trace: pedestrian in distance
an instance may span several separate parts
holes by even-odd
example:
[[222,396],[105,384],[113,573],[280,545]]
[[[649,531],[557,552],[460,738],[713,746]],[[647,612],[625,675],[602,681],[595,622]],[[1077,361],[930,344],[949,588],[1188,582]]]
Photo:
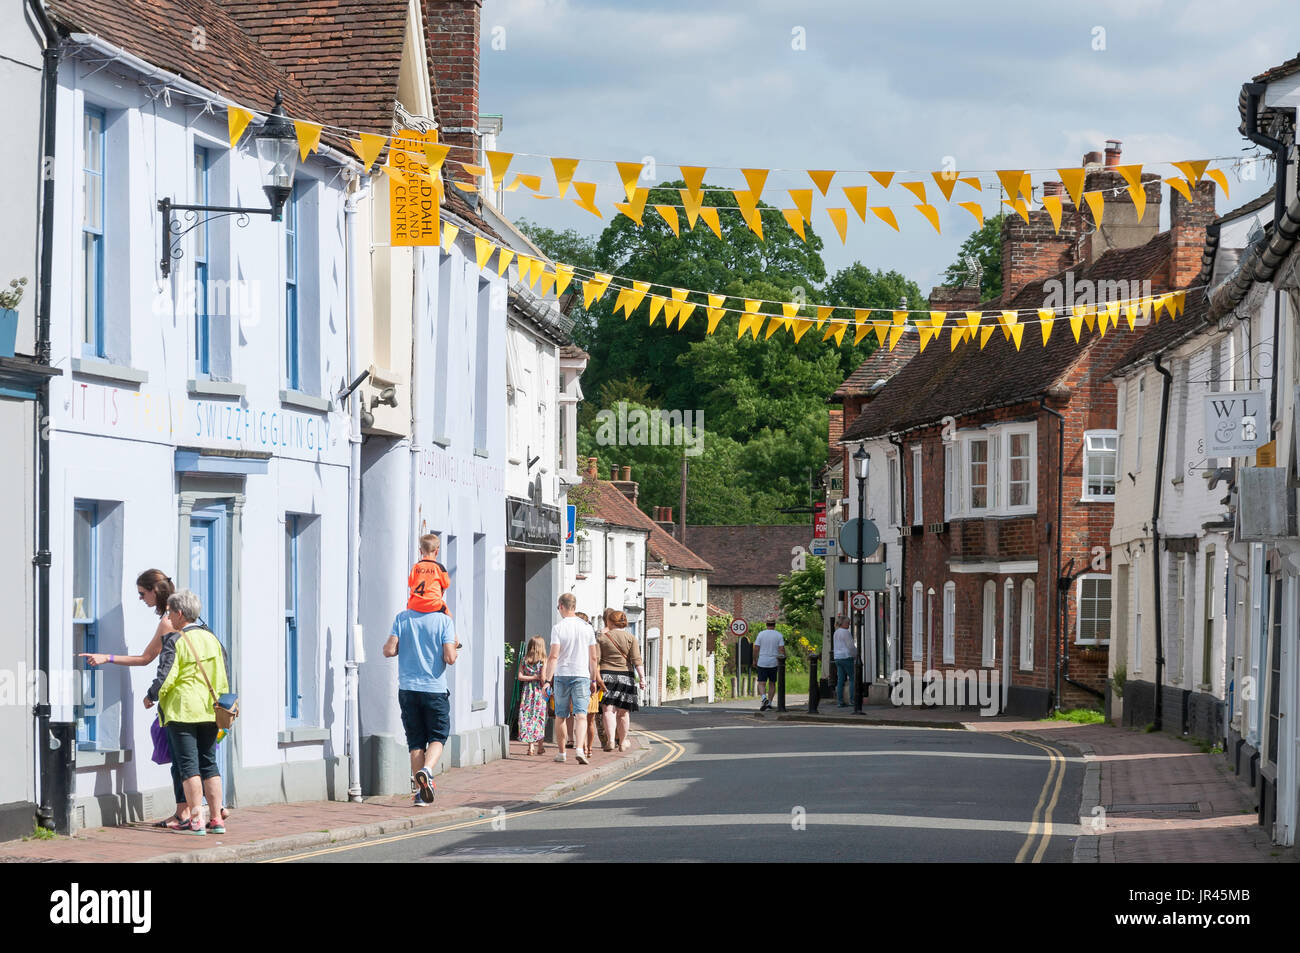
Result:
[[771,696],[775,694],[779,661],[785,657],[785,649],[784,636],[776,629],[777,617],[775,613],[770,613],[765,620],[766,628],[757,634],[754,641],[754,649],[757,655],[757,674],[758,686],[762,696],[760,711],[765,711],[772,707]]
[[[835,621],[836,627],[832,635],[833,660],[836,671],[836,696],[838,707],[849,707],[853,693],[852,683],[854,668],[854,643],[852,633],[849,627],[849,619],[845,616],[837,616]],[[845,686],[849,687],[850,702],[845,702],[842,690]]]
[[638,641],[627,628],[627,618],[624,612],[612,608],[605,610],[601,635],[598,639],[600,676],[605,686],[603,713],[608,741],[603,750],[627,751],[631,712],[638,710],[638,690],[644,683],[644,674]]
[[442,611],[423,612],[407,609],[396,616],[388,639],[383,648],[383,655],[388,658],[398,657],[398,701],[410,756],[411,770],[418,789],[413,796],[413,807],[426,806],[434,801],[436,785],[432,777],[449,734],[450,720],[449,691],[446,678],[447,667],[456,663],[461,644],[457,642],[451,617]]
[[567,735],[566,719],[574,715],[575,743],[575,758],[581,765],[590,763],[585,750],[587,714],[591,692],[605,688],[599,675],[596,641],[592,627],[576,616],[576,599],[572,593],[563,593],[556,604],[561,619],[551,630],[550,649],[544,671],[544,681],[553,683],[554,691],[556,744],[558,749],[557,762],[566,762],[565,742]]
[[[198,621],[201,608],[199,597],[190,590],[179,590],[167,599],[168,621],[176,632],[173,655],[156,696],[160,718],[167,729],[173,760],[177,766],[189,812],[187,834],[226,833],[221,813],[222,785],[216,754],[218,731],[214,707],[217,697],[230,692],[225,655],[219,640]],[[206,797],[211,820],[205,828],[202,819],[202,802]],[[154,707],[155,697],[151,693],[143,701],[145,709]]]
[[544,737],[546,720],[547,697],[542,677],[547,651],[545,642],[541,636],[533,636],[529,641],[516,678],[524,684],[521,696],[518,719],[520,741],[528,745],[527,752],[528,756],[545,753]]

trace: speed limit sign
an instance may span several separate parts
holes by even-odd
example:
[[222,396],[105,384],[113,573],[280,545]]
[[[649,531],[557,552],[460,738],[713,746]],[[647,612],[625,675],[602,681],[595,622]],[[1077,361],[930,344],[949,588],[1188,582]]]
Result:
[[748,624],[743,618],[738,618],[733,620],[730,627],[731,632],[738,636],[744,636],[748,630]]
[[865,611],[868,605],[868,598],[866,593],[860,592],[854,592],[851,598],[851,606],[854,611]]

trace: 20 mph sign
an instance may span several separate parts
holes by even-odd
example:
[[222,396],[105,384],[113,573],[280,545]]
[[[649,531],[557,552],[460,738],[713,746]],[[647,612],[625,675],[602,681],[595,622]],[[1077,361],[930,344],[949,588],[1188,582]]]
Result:
[[738,636],[744,636],[748,630],[748,623],[743,619],[738,618],[733,620],[730,626],[732,633]]
[[866,593],[860,592],[855,592],[851,598],[851,606],[854,611],[866,611],[868,604],[868,598]]

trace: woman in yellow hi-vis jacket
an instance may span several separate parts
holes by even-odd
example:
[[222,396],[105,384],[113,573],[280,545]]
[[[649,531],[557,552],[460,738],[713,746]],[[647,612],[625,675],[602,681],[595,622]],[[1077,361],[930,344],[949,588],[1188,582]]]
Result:
[[[167,600],[168,620],[177,632],[174,658],[159,690],[158,702],[190,812],[188,828],[181,828],[191,834],[226,833],[221,818],[222,789],[216,754],[218,729],[214,712],[214,699],[230,691],[224,655],[220,642],[211,632],[196,623],[201,610],[200,599],[191,590],[180,590]],[[201,802],[206,796],[211,819],[205,829],[201,819]],[[153,703],[146,697],[146,708]]]

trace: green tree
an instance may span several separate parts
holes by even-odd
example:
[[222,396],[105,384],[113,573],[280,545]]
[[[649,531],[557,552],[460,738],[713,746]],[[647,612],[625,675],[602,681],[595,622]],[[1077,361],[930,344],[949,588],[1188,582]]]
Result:
[[[917,284],[896,271],[872,270],[858,261],[836,273],[828,282],[821,296],[823,303],[844,305],[848,307],[890,310],[906,307],[914,310],[923,308],[926,298]],[[839,349],[838,355],[842,381],[875,350],[875,335],[869,335],[856,347],[846,346]]]
[[[552,261],[568,264],[590,271],[601,270],[596,237],[580,233],[573,229],[555,230],[521,218],[514,224]],[[577,296],[568,311],[568,315],[575,323],[573,335],[576,343],[585,350],[590,347],[593,337],[592,318],[583,306],[580,289],[573,288],[569,291]]]
[[956,259],[945,271],[945,284],[952,286],[962,285],[970,278],[971,266],[970,259],[977,261],[980,272],[981,302],[1000,296],[1002,291],[1001,270],[1002,227],[1004,216],[1000,214],[985,221],[983,227],[975,231],[962,243]]
[[820,644],[820,636],[823,626],[822,611],[818,603],[824,598],[825,565],[821,557],[805,556],[805,568],[779,577],[778,588],[779,603],[784,617],[796,631],[809,637],[810,641]]

